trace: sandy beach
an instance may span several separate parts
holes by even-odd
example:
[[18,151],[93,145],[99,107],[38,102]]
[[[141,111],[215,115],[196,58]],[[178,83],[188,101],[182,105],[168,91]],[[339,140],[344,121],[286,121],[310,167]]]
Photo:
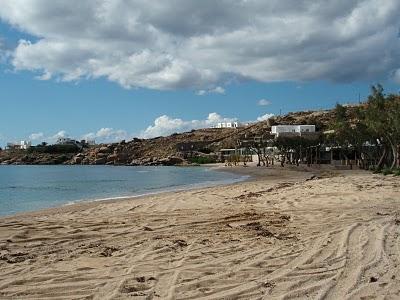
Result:
[[400,181],[398,177],[377,175],[360,171],[303,171],[275,168],[235,167],[228,170],[253,175],[252,180],[231,185],[168,193],[124,200],[78,204],[0,219],[0,299],[6,299],[376,299],[400,299]]

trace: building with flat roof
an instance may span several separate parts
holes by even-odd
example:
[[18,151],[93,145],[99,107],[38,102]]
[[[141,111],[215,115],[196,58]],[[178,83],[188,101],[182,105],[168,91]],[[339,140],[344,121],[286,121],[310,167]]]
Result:
[[216,128],[235,128],[239,127],[239,126],[238,122],[221,122],[216,125]]
[[31,142],[29,141],[20,141],[20,143],[7,143],[6,149],[13,150],[18,150],[20,149],[25,150],[30,148],[31,146]]
[[275,135],[275,137],[278,137],[283,135],[286,136],[301,136],[304,134],[310,133],[314,133],[316,132],[315,125],[276,125],[271,127],[271,134]]

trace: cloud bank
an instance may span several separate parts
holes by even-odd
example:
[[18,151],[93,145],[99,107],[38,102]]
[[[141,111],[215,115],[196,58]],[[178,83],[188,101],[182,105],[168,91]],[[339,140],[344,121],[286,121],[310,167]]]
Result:
[[[98,143],[106,143],[119,142],[123,140],[130,140],[134,137],[137,136],[141,138],[152,138],[160,136],[167,136],[176,133],[186,132],[194,129],[209,128],[216,126],[220,122],[235,122],[239,119],[235,117],[224,117],[215,112],[213,112],[208,114],[207,118],[200,120],[184,120],[180,118],[175,118],[165,115],[160,116],[155,119],[152,125],[143,130],[137,135],[129,133],[125,130],[104,127],[95,132],[90,132],[79,137],[79,139],[90,140],[94,140]],[[48,143],[55,143],[59,137],[71,137],[65,130],[61,130],[53,135],[46,135],[42,132],[33,133],[29,135],[29,140],[38,143],[44,141]],[[250,123],[258,121],[264,121],[275,115],[268,113],[257,118],[256,121],[248,121],[243,123]]]
[[275,115],[271,113],[267,113],[257,118],[257,121],[265,121],[269,119]]
[[79,140],[94,140],[98,143],[107,143],[118,142],[122,140],[127,140],[132,138],[133,136],[129,135],[125,130],[120,129],[116,130],[112,128],[102,128],[95,132],[90,132],[79,137],[72,137],[68,134],[66,130],[61,130],[54,134],[47,135],[42,132],[36,132],[29,135],[29,140],[36,143],[46,142],[52,144],[56,143],[57,139],[67,137],[75,138]]
[[178,118],[172,118],[166,115],[161,116],[155,119],[154,124],[149,126],[145,130],[141,132],[140,137],[145,138],[150,138],[160,136],[166,136],[175,133],[189,131],[193,129],[208,128],[215,126],[220,122],[232,122],[237,121],[237,118],[229,118],[223,117],[217,113],[214,112],[209,114],[205,120],[185,120]]
[[55,79],[68,81],[104,77],[127,88],[139,87],[163,90],[186,88],[194,89],[203,94],[233,80],[256,80],[261,82],[326,80],[342,82],[387,77],[400,72],[400,61],[399,22],[400,0],[331,0],[323,1],[301,0],[296,1],[286,0],[206,0],[202,1],[192,0],[151,1],[139,0],[80,0],[78,4],[74,1],[34,0],[1,0],[0,19],[33,36],[35,40],[21,40],[11,55],[11,62],[16,70],[29,70],[38,74],[38,78],[44,80]]
[[94,132],[88,133],[86,134],[81,137],[81,139],[88,140],[94,140],[97,142],[118,142],[123,140],[127,140],[132,138],[132,136],[127,133],[127,131],[120,129],[114,130],[116,129],[110,128],[102,128],[97,131],[98,132],[92,133]]

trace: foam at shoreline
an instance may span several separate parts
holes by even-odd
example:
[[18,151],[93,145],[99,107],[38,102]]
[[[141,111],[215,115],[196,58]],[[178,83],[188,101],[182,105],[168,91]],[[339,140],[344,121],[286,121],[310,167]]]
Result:
[[[74,200],[61,206],[68,206],[85,203],[107,201],[124,200],[145,197],[155,195],[159,195],[165,193],[172,193],[177,192],[194,190],[198,189],[209,188],[228,185],[246,181],[253,177],[249,175],[244,175],[237,179],[229,179],[216,182],[215,181],[211,182],[203,182],[203,183],[187,185],[169,189],[168,188],[152,192],[138,194],[134,194],[125,196],[119,196],[102,198],[88,199],[84,199]],[[216,171],[220,171],[219,169],[215,169]]]

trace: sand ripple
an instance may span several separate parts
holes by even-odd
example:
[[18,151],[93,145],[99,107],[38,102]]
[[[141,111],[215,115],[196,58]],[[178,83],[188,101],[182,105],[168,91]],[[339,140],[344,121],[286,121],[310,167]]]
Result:
[[192,191],[171,193],[124,201],[94,203],[49,210],[0,220],[0,299],[213,299],[371,299],[375,298],[400,299],[400,216],[399,179],[354,172],[349,174],[304,180],[311,174],[292,174],[276,180],[266,179],[232,185]]

